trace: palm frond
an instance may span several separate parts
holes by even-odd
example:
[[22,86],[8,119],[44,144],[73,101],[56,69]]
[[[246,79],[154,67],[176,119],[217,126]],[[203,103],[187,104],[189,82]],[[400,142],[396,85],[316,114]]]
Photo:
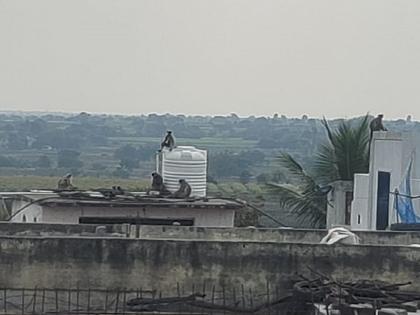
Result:
[[321,122],[323,125],[327,133],[328,138],[330,143],[333,144],[334,142],[333,132],[332,131],[330,127],[329,126],[328,122],[325,117],[326,116],[324,116]]
[[350,121],[342,121],[334,132],[329,126],[325,118],[323,120],[323,124],[326,130],[328,140],[321,146],[314,162],[314,169],[315,173],[320,180],[325,183],[331,182],[337,180],[353,180],[354,173],[364,173],[368,171],[368,153],[369,131],[369,118],[366,114],[357,124]]
[[303,168],[290,154],[286,153],[282,153],[278,156],[278,160],[280,164],[280,166],[284,168],[288,174],[295,178],[300,184],[301,185],[310,186],[315,185],[315,182],[311,176],[305,172]]
[[327,184],[333,181],[332,179],[338,178],[339,176],[337,164],[336,157],[333,147],[326,144],[324,144],[319,147],[318,152],[313,162],[313,166],[316,176],[317,181],[322,184]]
[[288,184],[267,183],[267,187],[270,193],[278,197],[281,208],[288,210],[291,214],[295,215],[298,221],[303,224],[305,223],[313,227],[319,228],[325,226],[326,216],[326,201],[327,203],[326,195],[320,192],[319,186],[315,184],[310,186],[306,185],[302,186],[296,186]]

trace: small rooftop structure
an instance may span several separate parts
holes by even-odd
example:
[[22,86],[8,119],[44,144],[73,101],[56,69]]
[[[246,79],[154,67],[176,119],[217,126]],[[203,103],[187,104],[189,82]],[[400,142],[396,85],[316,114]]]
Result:
[[136,224],[171,225],[201,226],[216,227],[233,227],[235,211],[243,207],[241,203],[231,200],[215,198],[197,198],[179,199],[148,196],[143,193],[128,193],[111,197],[104,196],[100,191],[68,191],[64,192],[44,191],[32,191],[30,192],[20,192],[0,193],[1,199],[11,215],[10,222],[68,223],[117,224],[127,223]]
[[[420,210],[420,199],[412,197],[420,195],[420,133],[401,133],[381,131],[374,132],[370,149],[369,174],[355,174],[354,183],[354,198],[351,209],[351,228],[355,230],[385,230],[397,223],[419,223],[420,213],[416,212]],[[398,200],[395,196],[396,188],[404,199]],[[412,219],[408,221],[408,214]]]

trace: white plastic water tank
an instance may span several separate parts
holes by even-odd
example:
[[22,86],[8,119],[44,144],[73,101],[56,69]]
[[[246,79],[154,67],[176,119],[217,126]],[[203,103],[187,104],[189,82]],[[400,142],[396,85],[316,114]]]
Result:
[[198,197],[206,197],[207,165],[207,150],[201,150],[191,146],[179,146],[170,151],[165,149],[160,153],[158,155],[158,170],[161,174],[168,190],[174,192],[178,190],[179,186],[179,179],[185,179],[190,185],[192,189],[191,196]]

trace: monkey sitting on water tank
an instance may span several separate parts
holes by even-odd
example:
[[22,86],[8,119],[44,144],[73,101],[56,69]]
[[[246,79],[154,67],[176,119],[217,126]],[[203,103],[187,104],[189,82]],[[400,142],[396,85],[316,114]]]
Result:
[[172,134],[172,131],[167,131],[167,136],[166,134],[165,138],[161,144],[161,147],[160,152],[165,147],[169,148],[169,151],[173,151],[172,150],[175,146],[175,140]]
[[179,182],[180,186],[179,188],[173,195],[174,198],[181,198],[179,199],[188,198],[191,194],[191,186],[187,183],[185,179],[180,179]]

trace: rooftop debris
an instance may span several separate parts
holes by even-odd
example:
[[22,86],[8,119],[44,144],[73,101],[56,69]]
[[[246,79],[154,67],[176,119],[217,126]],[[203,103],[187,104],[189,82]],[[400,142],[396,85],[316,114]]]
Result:
[[206,296],[205,294],[196,293],[188,296],[173,297],[153,299],[147,298],[136,298],[126,301],[130,311],[140,312],[141,311],[159,311],[170,310],[177,306],[178,308],[187,307],[193,307],[197,310],[210,310],[221,311],[236,314],[256,314],[268,309],[275,307],[284,303],[288,303],[292,299],[292,295],[286,295],[276,300],[251,307],[244,307],[239,305],[239,302],[235,305],[220,304],[204,300]]
[[211,310],[225,314],[265,314],[283,310],[287,310],[291,314],[322,314],[329,315],[333,314],[350,315],[355,314],[355,311],[364,311],[363,314],[373,315],[377,313],[390,314],[405,314],[409,312],[416,312],[420,307],[420,292],[406,291],[400,290],[401,287],[411,284],[411,282],[397,283],[391,283],[373,280],[358,280],[349,282],[339,281],[312,270],[318,276],[310,280],[301,274],[289,292],[272,300],[252,305],[243,305],[239,302],[233,304],[209,299],[205,294],[197,293],[183,296],[159,298],[134,298],[127,301],[127,306],[130,311],[165,311],[174,309],[199,311],[203,312]]
[[328,313],[334,310],[338,310],[342,314],[353,314],[353,311],[357,309],[372,310],[373,315],[375,310],[391,309],[404,310],[410,312],[416,312],[420,305],[420,292],[400,290],[400,288],[411,284],[411,282],[397,283],[391,283],[374,280],[359,280],[348,282],[339,281],[315,271],[311,270],[319,276],[312,280],[300,275],[301,281],[296,282],[293,287],[293,296],[295,300],[300,300],[302,303],[316,305],[320,303],[325,305],[325,312]]

